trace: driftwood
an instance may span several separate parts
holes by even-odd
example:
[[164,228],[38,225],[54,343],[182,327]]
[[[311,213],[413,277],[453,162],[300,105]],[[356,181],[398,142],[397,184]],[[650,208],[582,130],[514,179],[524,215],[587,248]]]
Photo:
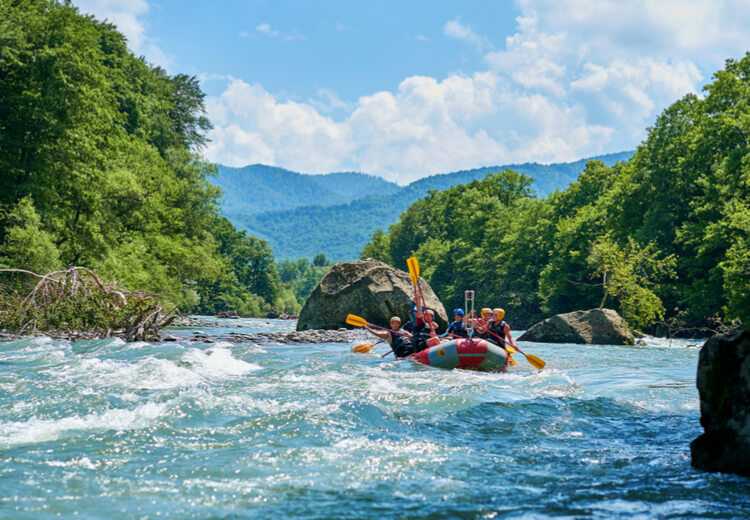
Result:
[[[37,280],[32,290],[20,300],[17,308],[12,309],[18,334],[29,334],[48,331],[76,333],[82,332],[99,337],[119,336],[129,341],[158,339],[160,329],[171,323],[175,316],[173,311],[165,311],[156,295],[138,291],[127,291],[105,282],[92,270],[82,267],[73,267],[43,275],[22,269],[0,269],[0,273],[9,273],[30,277]],[[72,314],[75,318],[67,321],[65,312]],[[85,316],[75,316],[77,311],[85,312]],[[87,330],[75,330],[82,324]],[[72,321],[77,325],[72,327]]]

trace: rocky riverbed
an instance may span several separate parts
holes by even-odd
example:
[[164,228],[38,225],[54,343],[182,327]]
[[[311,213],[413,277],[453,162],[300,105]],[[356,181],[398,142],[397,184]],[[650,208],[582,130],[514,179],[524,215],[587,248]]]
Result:
[[[369,336],[364,331],[343,329],[333,330],[307,330],[303,331],[289,330],[294,328],[295,321],[286,321],[288,325],[279,330],[247,332],[247,321],[242,319],[220,319],[209,316],[181,316],[174,321],[171,327],[161,333],[160,341],[165,342],[185,341],[207,343],[214,343],[219,341],[233,343],[251,343],[305,344],[344,343],[365,339]],[[44,336],[55,340],[72,341],[104,339],[101,334],[84,332],[68,332],[52,331],[22,335],[13,334],[7,331],[0,331],[0,341],[14,341],[25,337]],[[259,322],[269,326],[279,320]],[[116,331],[108,337],[119,337]],[[243,332],[237,332],[230,329],[243,329]]]

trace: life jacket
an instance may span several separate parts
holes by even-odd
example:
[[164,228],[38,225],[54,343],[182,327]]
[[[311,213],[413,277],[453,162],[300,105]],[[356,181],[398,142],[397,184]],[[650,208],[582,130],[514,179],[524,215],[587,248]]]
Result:
[[426,323],[418,321],[416,325],[414,325],[410,331],[412,335],[411,341],[413,352],[418,352],[428,347],[427,343],[430,338],[430,330]]
[[474,332],[473,337],[481,339],[491,339],[492,335],[490,333],[490,324],[483,318],[479,318],[475,324],[474,328]]
[[457,337],[466,338],[468,337],[468,332],[463,321],[459,320],[460,321],[455,321],[450,324],[446,332],[449,334]]
[[396,357],[406,357],[415,352],[410,338],[403,334],[394,333],[394,331],[389,330],[390,338],[389,342]]
[[507,324],[503,319],[499,322],[493,320],[489,324],[489,339],[503,348],[505,344],[505,328]]

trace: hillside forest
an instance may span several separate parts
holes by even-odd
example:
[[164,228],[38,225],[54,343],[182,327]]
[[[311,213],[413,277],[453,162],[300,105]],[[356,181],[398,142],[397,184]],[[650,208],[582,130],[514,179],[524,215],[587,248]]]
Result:
[[540,199],[532,194],[530,178],[509,170],[469,184],[433,193],[410,206],[387,232],[376,232],[361,254],[402,266],[409,255],[416,254],[430,283],[450,307],[462,304],[464,288],[476,288],[478,298],[493,306],[504,306],[512,323],[522,327],[551,314],[601,306],[616,308],[631,324],[648,331],[697,333],[750,321],[750,54],[738,60],[729,60],[705,88],[705,96],[687,95],[663,111],[631,159],[611,166],[592,160],[578,179],[567,188]]
[[[231,168],[219,165],[217,175],[209,180],[224,191],[220,203],[222,213],[241,229],[268,241],[277,259],[313,258],[316,254],[323,253],[329,258],[338,261],[356,258],[375,230],[393,224],[403,211],[433,190],[441,190],[484,178],[491,173],[508,169],[529,175],[533,180],[532,188],[542,196],[566,187],[580,175],[588,160],[584,159],[570,163],[542,164],[532,163],[487,167],[428,176],[401,187],[380,178],[353,172],[318,175],[302,174],[263,165],[252,165],[242,168]],[[633,152],[623,152],[596,157],[608,165],[630,158]]]
[[[169,305],[190,312],[208,313],[226,309],[257,315],[271,310],[293,312],[300,307],[291,288],[282,284],[268,243],[237,230],[218,210],[219,191],[207,181],[215,168],[201,159],[206,132],[211,126],[204,109],[204,96],[195,77],[179,74],[171,75],[129,52],[124,37],[111,25],[80,14],[73,5],[48,0],[0,1],[0,253],[0,266],[44,273],[71,266],[85,266],[124,287],[156,293]],[[6,292],[27,289],[25,279],[7,272],[0,280]]]

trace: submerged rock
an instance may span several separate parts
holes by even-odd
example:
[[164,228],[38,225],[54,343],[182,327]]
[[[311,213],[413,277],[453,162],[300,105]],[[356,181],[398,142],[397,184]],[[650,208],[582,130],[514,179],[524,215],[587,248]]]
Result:
[[[352,313],[359,315],[371,322],[385,326],[391,316],[398,315],[406,322],[412,305],[413,289],[408,274],[379,261],[369,260],[342,263],[336,264],[321,281],[306,302],[300,314],[296,330],[321,329],[337,329],[343,326],[347,314]],[[436,311],[436,319],[443,327],[447,322],[447,315],[443,305],[425,280],[420,280],[420,287],[424,296],[426,305]]]
[[527,341],[553,343],[597,344],[631,345],[635,344],[635,339],[627,323],[616,311],[609,309],[594,309],[586,311],[577,311],[569,313],[556,315],[534,325],[519,338],[520,341]]
[[701,349],[697,371],[697,385],[699,393],[701,414],[700,422],[705,432],[691,443],[691,457],[693,466],[702,470],[736,473],[750,477],[750,330],[727,335],[717,335],[709,339]]

